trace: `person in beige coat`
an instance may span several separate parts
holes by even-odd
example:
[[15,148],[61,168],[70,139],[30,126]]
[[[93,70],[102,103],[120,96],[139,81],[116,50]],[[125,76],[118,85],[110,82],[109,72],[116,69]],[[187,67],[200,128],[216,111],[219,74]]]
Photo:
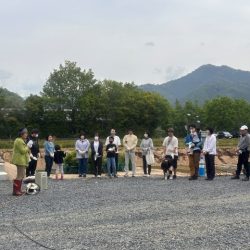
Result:
[[125,167],[124,169],[126,173],[125,172],[125,177],[128,177],[129,171],[129,161],[131,161],[132,169],[132,177],[135,177],[136,172],[135,155],[135,151],[138,141],[138,139],[136,135],[134,135],[132,130],[130,129],[128,132],[128,134],[124,136],[123,141],[123,145],[125,148]]
[[16,165],[17,169],[17,176],[15,180],[13,182],[13,195],[19,196],[24,194],[25,193],[21,191],[22,181],[26,174],[26,169],[29,164],[29,149],[26,143],[27,142],[28,132],[26,128],[24,128],[19,130],[19,136],[14,142],[13,154],[12,159],[12,164]]

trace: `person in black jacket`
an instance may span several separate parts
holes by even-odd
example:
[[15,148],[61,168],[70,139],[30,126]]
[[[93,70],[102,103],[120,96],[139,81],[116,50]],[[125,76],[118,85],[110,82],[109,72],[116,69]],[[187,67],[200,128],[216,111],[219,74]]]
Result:
[[101,141],[100,142],[98,133],[96,133],[94,139],[95,140],[91,142],[91,156],[92,162],[94,166],[94,173],[95,177],[101,178],[102,169],[102,165],[103,149],[103,145]]
[[67,154],[63,151],[62,151],[60,146],[58,145],[56,145],[55,147],[54,160],[55,164],[56,162],[56,179],[58,179],[58,175],[60,171],[61,175],[61,180],[63,180],[64,174],[63,166],[64,158],[66,155]]
[[[118,177],[116,171],[115,155],[117,151],[117,147],[114,143],[114,139],[111,135],[109,138],[109,143],[106,147],[107,157],[107,168],[109,177],[112,178],[112,175],[113,174],[116,179]],[[111,167],[112,169],[112,174],[111,173]]]
[[40,156],[40,152],[38,140],[38,131],[37,129],[33,129],[31,132],[31,134],[28,138],[27,143],[27,145],[30,149],[30,161],[28,166],[26,169],[26,177],[30,176],[34,176],[35,174],[36,169],[37,165],[37,161]]

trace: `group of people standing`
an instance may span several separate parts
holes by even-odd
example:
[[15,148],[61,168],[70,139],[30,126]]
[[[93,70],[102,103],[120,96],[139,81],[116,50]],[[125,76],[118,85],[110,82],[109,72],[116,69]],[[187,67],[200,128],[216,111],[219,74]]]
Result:
[[[104,146],[107,158],[107,170],[109,177],[113,177],[117,178],[117,171],[119,164],[119,152],[121,145],[121,141],[120,137],[116,135],[115,129],[111,129],[110,135],[106,138],[105,145],[101,142],[98,134],[96,133],[92,142],[89,142],[84,133],[81,133],[78,139],[75,144],[76,156],[79,162],[79,177],[86,177],[87,173],[88,160],[89,154],[89,150],[91,150],[91,159],[94,166],[95,176],[100,178],[102,173],[102,162]],[[124,169],[126,173],[125,172],[125,177],[129,176],[128,175],[129,169],[129,164],[131,161],[132,169],[132,175],[134,178],[136,171],[135,155],[135,151],[138,141],[137,135],[134,135],[132,130],[129,130],[127,135],[124,136],[123,140],[123,144],[125,148],[125,165]]]
[[[97,178],[101,178],[102,168],[103,151],[106,150],[108,176],[117,178],[117,171],[119,164],[119,156],[120,148],[123,144],[125,152],[125,164],[124,169],[125,173],[124,177],[129,177],[129,168],[130,162],[132,167],[132,177],[136,176],[136,159],[135,155],[138,139],[131,128],[121,141],[120,137],[116,135],[115,129],[111,129],[110,135],[106,139],[104,146],[101,141],[98,134],[96,133],[93,141],[90,142],[82,132],[75,143],[76,157],[79,163],[79,177],[86,177],[88,168],[89,151],[91,151],[91,159],[94,166],[94,173]],[[185,138],[186,151],[188,156],[190,172],[189,181],[197,180],[199,175],[199,166],[201,155],[205,157],[205,161],[207,177],[206,180],[213,180],[215,176],[215,157],[217,153],[216,144],[216,136],[212,128],[207,128],[205,141],[201,136],[195,125],[190,125],[188,134]],[[38,140],[38,130],[34,129],[29,136],[26,128],[19,129],[19,135],[14,144],[12,163],[16,165],[17,169],[17,176],[13,183],[13,195],[23,195],[21,188],[23,179],[27,176],[31,176],[35,174],[38,159],[40,156],[40,152]],[[163,154],[161,166],[164,174],[164,179],[177,179],[176,175],[178,158],[178,138],[174,136],[174,128],[167,129],[168,136],[163,140]],[[45,170],[50,177],[53,162],[56,162],[56,179],[58,179],[60,172],[62,180],[64,175],[63,168],[64,158],[66,154],[59,145],[54,145],[52,135],[47,135],[44,145]],[[232,179],[240,179],[241,170],[243,164],[245,177],[242,181],[249,181],[250,171],[248,160],[250,148],[250,136],[248,132],[248,127],[244,125],[240,129],[240,137],[236,152],[238,155],[237,169]],[[145,132],[140,144],[143,166],[144,176],[150,176],[151,172],[152,164],[154,164],[154,146],[153,141],[148,132]]]

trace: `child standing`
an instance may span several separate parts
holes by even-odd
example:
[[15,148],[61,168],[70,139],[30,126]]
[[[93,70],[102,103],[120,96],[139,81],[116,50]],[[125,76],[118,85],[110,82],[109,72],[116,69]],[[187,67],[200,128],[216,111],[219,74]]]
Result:
[[109,138],[109,143],[106,147],[107,157],[107,168],[109,177],[112,178],[111,169],[112,167],[112,173],[113,173],[115,178],[117,178],[116,169],[116,165],[115,158],[117,150],[117,146],[114,143],[114,139],[111,135]]
[[55,164],[56,162],[56,178],[58,181],[58,175],[60,171],[61,175],[61,180],[63,180],[64,171],[63,170],[63,166],[64,158],[66,155],[67,154],[63,151],[62,151],[60,146],[58,145],[56,145],[55,147],[54,160]]

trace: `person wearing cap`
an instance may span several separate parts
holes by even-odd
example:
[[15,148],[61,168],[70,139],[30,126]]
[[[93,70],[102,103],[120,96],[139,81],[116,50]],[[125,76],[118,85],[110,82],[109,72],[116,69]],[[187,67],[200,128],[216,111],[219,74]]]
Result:
[[135,152],[138,141],[138,139],[136,135],[134,135],[132,129],[128,129],[128,134],[124,136],[123,140],[123,144],[125,148],[125,165],[124,169],[126,173],[125,173],[124,177],[128,177],[129,169],[129,161],[131,161],[132,169],[132,177],[135,177],[136,170],[135,157]]
[[240,129],[240,137],[238,145],[236,151],[238,155],[238,159],[237,168],[235,174],[232,178],[233,179],[240,179],[240,174],[242,169],[242,165],[244,165],[245,175],[246,175],[244,179],[241,180],[245,181],[249,181],[250,172],[248,160],[249,158],[250,140],[250,136],[248,132],[248,127],[245,125],[243,125]]
[[207,135],[205,140],[203,149],[203,153],[205,156],[206,170],[207,176],[206,180],[213,180],[215,176],[215,155],[217,154],[216,147],[216,137],[213,132],[215,131],[211,128],[207,128],[206,133],[207,131]]
[[113,143],[116,145],[117,149],[115,156],[116,168],[118,171],[119,163],[119,148],[121,145],[121,141],[120,137],[116,135],[116,130],[112,128],[110,132],[110,136],[109,135],[106,139],[105,145],[106,147],[109,143],[109,139],[110,137],[111,135],[114,139]]
[[30,176],[34,176],[35,174],[36,169],[37,165],[38,158],[40,157],[40,153],[38,139],[38,131],[37,129],[33,129],[29,138],[27,144],[30,149],[30,160],[29,165],[26,170],[26,177]]
[[28,135],[28,130],[25,128],[23,128],[19,130],[19,134],[18,138],[15,139],[14,144],[12,160],[12,164],[16,165],[17,170],[17,174],[16,178],[13,182],[13,195],[20,196],[24,194],[26,192],[22,192],[21,188],[22,186],[22,181],[25,176],[27,165],[28,167],[29,161],[29,148],[26,143]]
[[[177,137],[174,136],[174,130],[173,128],[169,128],[168,131],[168,136],[164,139],[163,144],[164,156],[164,160],[162,164],[162,166],[164,173],[164,177],[166,180],[166,174],[168,171],[168,174],[167,179],[171,178],[176,179],[177,164],[178,156],[178,141]],[[170,167],[172,167],[174,173],[172,177],[172,172],[170,169]]]

